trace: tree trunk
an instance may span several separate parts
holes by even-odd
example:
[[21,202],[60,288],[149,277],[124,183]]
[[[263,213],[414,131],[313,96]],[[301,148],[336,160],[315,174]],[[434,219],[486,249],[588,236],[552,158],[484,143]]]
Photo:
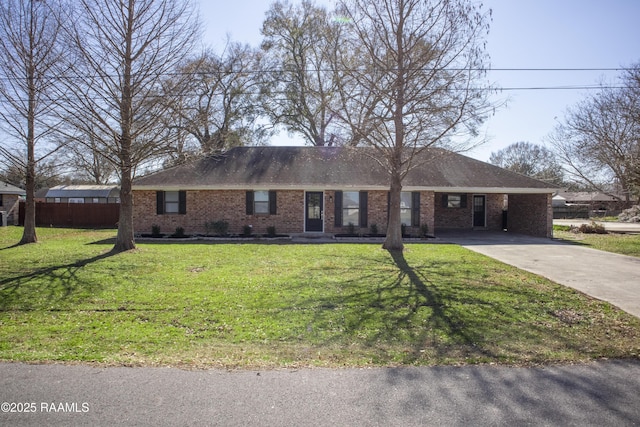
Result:
[[26,180],[26,195],[25,210],[23,234],[21,239],[20,244],[37,243],[37,238],[35,224],[35,162],[33,152],[33,142],[28,147],[28,158]]
[[134,238],[133,219],[133,209],[132,182],[131,171],[129,168],[128,173],[123,167],[123,174],[121,182],[120,197],[120,212],[119,217],[118,230],[115,244],[112,250],[114,252],[122,252],[137,248],[136,247]]
[[27,156],[26,179],[26,197],[23,236],[19,244],[37,243],[35,223],[35,186],[36,172],[35,149],[35,113],[36,105],[35,72],[31,55],[29,58],[29,65],[27,70],[28,92],[27,131]]
[[402,251],[404,247],[403,244],[400,211],[400,204],[402,185],[400,175],[399,173],[394,173],[391,178],[389,212],[386,237],[382,247],[387,250],[392,251]]
[[124,64],[122,87],[122,96],[120,104],[120,128],[121,128],[119,157],[121,173],[120,206],[120,213],[117,237],[112,252],[124,252],[135,248],[133,224],[132,167],[132,133],[133,121],[132,110],[133,100],[132,53],[134,17],[134,7],[133,1],[129,0],[129,12],[127,26],[128,31],[125,38]]

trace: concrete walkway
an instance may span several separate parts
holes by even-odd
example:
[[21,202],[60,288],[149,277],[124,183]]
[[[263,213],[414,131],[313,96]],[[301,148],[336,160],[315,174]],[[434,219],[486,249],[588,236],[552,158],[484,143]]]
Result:
[[596,298],[607,301],[635,316],[640,317],[640,258],[614,254],[556,240],[495,232],[477,232],[473,233],[448,233],[439,234],[440,240],[458,244],[466,248],[522,269],[550,279],[557,283],[573,288]]

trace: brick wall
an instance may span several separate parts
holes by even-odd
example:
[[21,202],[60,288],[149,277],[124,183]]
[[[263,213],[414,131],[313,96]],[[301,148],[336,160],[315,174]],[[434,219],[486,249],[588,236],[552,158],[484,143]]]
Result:
[[553,231],[553,214],[551,201],[552,199],[552,194],[509,194],[508,225],[508,231],[518,233],[541,237],[552,237]]
[[276,215],[257,214],[253,215],[246,215],[246,192],[234,190],[199,190],[186,192],[186,214],[164,214],[158,215],[156,209],[156,192],[135,190],[134,195],[134,228],[137,233],[150,233],[153,225],[158,225],[163,233],[168,234],[174,232],[177,227],[182,227],[187,234],[199,233],[203,234],[207,231],[204,223],[223,220],[229,222],[229,233],[236,234],[242,233],[245,225],[251,225],[255,234],[266,234],[268,226],[276,226],[276,233],[295,233],[303,231],[304,215],[304,191],[297,191],[285,190],[277,191],[277,211]]
[[[153,225],[159,225],[162,233],[171,234],[178,227],[182,227],[189,234],[206,232],[205,222],[224,220],[230,224],[229,233],[241,234],[245,225],[252,225],[255,234],[265,234],[268,226],[275,226],[278,233],[290,234],[304,232],[304,190],[277,190],[277,215],[246,215],[245,191],[227,190],[186,191],[187,214],[156,214],[156,191],[136,191],[134,193],[134,228],[137,233],[150,233]],[[508,230],[514,232],[537,236],[552,237],[551,194],[535,195],[509,194]],[[420,223],[428,225],[430,234],[442,229],[473,229],[473,194],[467,194],[467,204],[465,208],[442,208],[443,193],[423,191],[420,198]],[[387,191],[368,191],[368,227],[356,230],[364,234],[369,233],[371,224],[377,224],[379,233],[386,233],[387,221]],[[502,230],[503,194],[486,194],[487,230]],[[347,227],[335,227],[335,191],[324,191],[324,232],[334,234],[347,232]],[[420,228],[408,227],[407,232],[413,235],[419,235]]]
[[[187,234],[206,233],[205,222],[225,220],[230,224],[229,232],[233,234],[242,233],[244,225],[252,225],[254,234],[265,234],[268,226],[275,226],[277,233],[291,234],[304,232],[304,209],[305,199],[303,190],[276,190],[277,198],[277,215],[246,215],[246,207],[245,190],[203,190],[186,192],[186,214],[156,214],[156,192],[136,190],[134,194],[134,230],[138,233],[151,233],[152,225],[158,225],[162,233],[167,234],[173,233],[177,227],[182,227]],[[387,225],[387,191],[368,191],[368,227],[356,229],[360,233],[365,234],[370,232],[370,225],[377,224],[379,233],[385,233]],[[347,233],[347,226],[335,228],[335,190],[324,191],[324,232],[332,234]],[[434,192],[421,192],[420,205],[420,222],[428,226],[431,233],[434,229]],[[407,232],[416,235],[421,231],[419,227],[408,227]]]
[[[381,191],[368,191],[368,226],[364,228],[357,228],[355,232],[365,234],[370,233],[371,225],[376,223],[379,234],[386,234],[388,219],[388,191],[383,190]],[[325,191],[325,232],[333,234],[345,233],[349,230],[347,224],[341,227],[335,227],[335,191]],[[434,193],[429,191],[422,191],[420,197],[420,224],[427,224],[430,234],[434,229],[434,212],[433,207]],[[406,227],[407,233],[413,235],[417,235],[421,232],[420,227]]]
[[[466,194],[466,207],[458,208],[453,208],[443,207],[443,197],[448,193],[436,193],[434,206],[435,210],[435,227],[436,231],[439,229],[473,229],[473,198],[474,194]],[[502,230],[502,214],[504,207],[504,194],[481,194],[485,196],[486,222],[486,229],[491,230]],[[455,195],[460,193],[451,193]]]
[[487,221],[487,229],[492,230],[502,230],[503,211],[506,209],[505,202],[505,194],[487,194],[486,197]]

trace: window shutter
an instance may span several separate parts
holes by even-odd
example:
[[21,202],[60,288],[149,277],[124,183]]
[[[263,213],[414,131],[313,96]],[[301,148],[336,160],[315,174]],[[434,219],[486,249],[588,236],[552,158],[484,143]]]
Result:
[[420,227],[420,192],[412,192],[412,201],[411,222],[413,227]]
[[186,191],[179,191],[179,214],[186,214]]
[[246,215],[253,215],[254,209],[254,195],[253,191],[246,191]]
[[276,191],[269,191],[269,214],[271,215],[275,215],[278,213],[277,212]]
[[447,194],[443,194],[442,197],[442,207],[445,208],[449,206],[449,195]]
[[368,192],[362,190],[359,194],[359,218],[360,228],[364,228],[368,227]]
[[157,214],[160,215],[164,214],[164,192],[162,191],[157,191],[156,194]]
[[466,208],[467,206],[467,196],[466,194],[462,194],[461,197],[461,202],[460,207],[462,208]]
[[342,191],[335,191],[334,197],[335,203],[334,202],[335,211],[334,209],[335,217],[335,226],[338,227],[342,227],[343,223],[342,210]]

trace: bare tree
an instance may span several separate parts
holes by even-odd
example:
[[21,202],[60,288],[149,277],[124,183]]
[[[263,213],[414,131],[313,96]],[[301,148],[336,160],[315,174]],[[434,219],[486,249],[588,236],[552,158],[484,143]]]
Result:
[[75,78],[66,79],[67,91],[62,98],[68,109],[65,116],[75,133],[70,132],[66,135],[87,146],[95,143],[101,154],[115,165],[120,176],[121,199],[118,231],[113,251],[118,252],[135,248],[133,222],[132,182],[136,169],[165,153],[171,144],[169,133],[163,123],[168,107],[160,95],[162,80],[188,55],[198,33],[198,22],[191,2],[187,0],[79,0],[75,18],[76,25],[71,36],[78,62],[76,68],[79,73]]
[[335,71],[335,64],[341,50],[341,37],[342,27],[333,14],[322,7],[316,6],[310,0],[303,0],[301,4],[293,6],[287,0],[274,2],[268,12],[262,28],[263,39],[262,48],[266,54],[266,65],[263,74],[263,104],[266,114],[273,123],[284,126],[288,132],[301,134],[309,144],[319,146],[339,144],[345,140],[335,112],[341,108],[338,86],[341,82]]
[[477,2],[462,0],[341,0],[339,4],[345,25],[349,30],[348,50],[351,54],[343,66],[346,91],[343,96],[345,111],[342,117],[348,124],[356,141],[374,148],[377,160],[388,170],[390,183],[390,208],[386,239],[383,247],[389,250],[403,249],[401,229],[400,202],[403,179],[412,168],[418,166],[418,157],[427,147],[444,146],[458,150],[468,146],[469,140],[488,112],[488,90],[481,83],[488,61],[484,43],[488,32],[490,15]]
[[0,147],[0,151],[7,166],[15,165],[23,169],[25,173],[26,198],[24,228],[20,244],[37,242],[35,223],[35,199],[37,164],[53,152],[55,148],[48,145],[47,141],[53,126],[49,120],[54,104],[50,96],[51,89],[56,82],[55,70],[60,62],[62,54],[59,44],[61,25],[59,4],[55,1],[17,0],[5,0],[0,3],[0,97],[0,115],[3,127],[16,141],[17,146],[4,145]]
[[[180,66],[176,74],[165,82],[165,100],[170,102],[171,113],[167,126],[179,132],[185,132],[197,141],[201,153],[208,154],[223,151],[232,147],[259,143],[267,133],[264,125],[258,123],[258,77],[260,66],[260,54],[248,46],[229,41],[220,56],[209,50]],[[180,153],[182,147],[176,147]]]
[[[116,169],[113,163],[101,153],[101,144],[95,141],[93,135],[89,134],[83,138],[83,144],[66,144],[65,152],[66,156],[67,173],[73,175],[74,179],[81,182],[101,185],[102,184],[107,184],[117,178],[116,173]],[[72,173],[69,169],[73,169]]]
[[624,199],[629,203],[633,194],[640,195],[640,64],[627,69],[621,80],[622,84],[616,87],[605,86],[595,94],[589,96],[567,112],[564,123],[558,125],[549,138],[568,172],[573,178],[601,191],[616,195],[611,186],[612,181],[624,194]]
[[492,152],[490,157],[489,162],[503,168],[557,185],[563,185],[564,178],[561,164],[557,160],[556,155],[551,151],[543,146],[521,141],[510,145],[503,149],[496,152]]

